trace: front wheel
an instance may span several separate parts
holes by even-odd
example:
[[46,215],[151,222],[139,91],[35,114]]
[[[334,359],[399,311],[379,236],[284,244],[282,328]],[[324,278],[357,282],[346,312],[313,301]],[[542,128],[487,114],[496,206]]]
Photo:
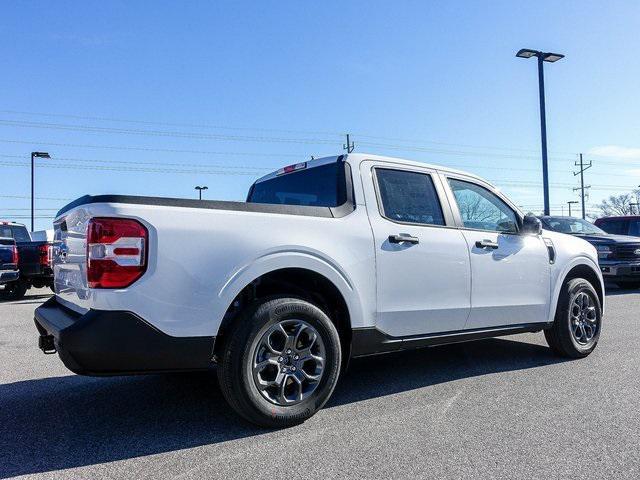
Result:
[[301,423],[316,413],[326,402],[334,390],[340,372],[341,356],[340,340],[334,325],[323,311],[311,303],[296,298],[277,298],[255,304],[240,317],[224,340],[218,373],[221,389],[227,401],[236,412],[251,422],[264,427],[287,427]]
[[544,331],[547,342],[552,350],[559,355],[572,358],[581,358],[590,354],[595,348],[598,342],[601,330],[602,318],[602,312],[599,298],[593,286],[586,279],[576,278],[566,282],[561,291],[553,326]]

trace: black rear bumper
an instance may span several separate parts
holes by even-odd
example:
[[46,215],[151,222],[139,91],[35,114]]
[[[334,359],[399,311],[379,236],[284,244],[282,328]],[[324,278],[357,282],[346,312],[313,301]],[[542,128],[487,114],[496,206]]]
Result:
[[19,271],[15,270],[0,270],[0,285],[14,281],[15,281],[19,279]]
[[215,337],[172,337],[160,331],[132,312],[118,311],[90,310],[84,314],[79,314],[60,305],[54,297],[35,309],[35,323],[41,337],[39,343],[45,353],[53,353],[52,346],[58,353],[65,366],[75,373],[87,375],[117,375],[206,369],[211,367]]

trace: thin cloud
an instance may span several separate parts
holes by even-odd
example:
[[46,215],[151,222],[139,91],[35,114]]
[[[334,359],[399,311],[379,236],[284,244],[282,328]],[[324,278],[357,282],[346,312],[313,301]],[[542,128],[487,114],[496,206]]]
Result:
[[621,146],[617,145],[607,145],[605,146],[600,146],[590,149],[588,153],[594,155],[606,157],[622,158],[627,159],[640,159],[640,148],[628,147]]

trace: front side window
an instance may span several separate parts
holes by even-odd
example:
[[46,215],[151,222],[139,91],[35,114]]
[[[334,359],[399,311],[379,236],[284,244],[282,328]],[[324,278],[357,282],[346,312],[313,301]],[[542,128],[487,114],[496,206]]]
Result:
[[449,178],[449,183],[456,200],[464,227],[474,229],[494,231],[508,233],[516,233],[518,229],[516,213],[501,199],[487,189],[473,183]]
[[376,178],[384,217],[394,221],[430,225],[445,225],[442,209],[431,176],[423,173],[389,169],[376,168]]

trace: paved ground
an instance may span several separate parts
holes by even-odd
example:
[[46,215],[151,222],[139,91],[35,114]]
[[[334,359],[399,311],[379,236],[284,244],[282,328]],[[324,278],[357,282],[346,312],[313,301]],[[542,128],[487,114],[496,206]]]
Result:
[[606,322],[598,349],[587,360],[563,361],[551,356],[541,334],[529,334],[356,361],[326,408],[304,425],[281,431],[264,431],[245,424],[227,409],[212,374],[167,375],[115,378],[87,378],[68,373],[56,356],[45,356],[37,349],[32,310],[46,298],[46,291],[37,291],[19,302],[0,304],[0,478],[23,475],[45,478],[287,478],[545,478],[640,478],[640,293],[609,292]]

